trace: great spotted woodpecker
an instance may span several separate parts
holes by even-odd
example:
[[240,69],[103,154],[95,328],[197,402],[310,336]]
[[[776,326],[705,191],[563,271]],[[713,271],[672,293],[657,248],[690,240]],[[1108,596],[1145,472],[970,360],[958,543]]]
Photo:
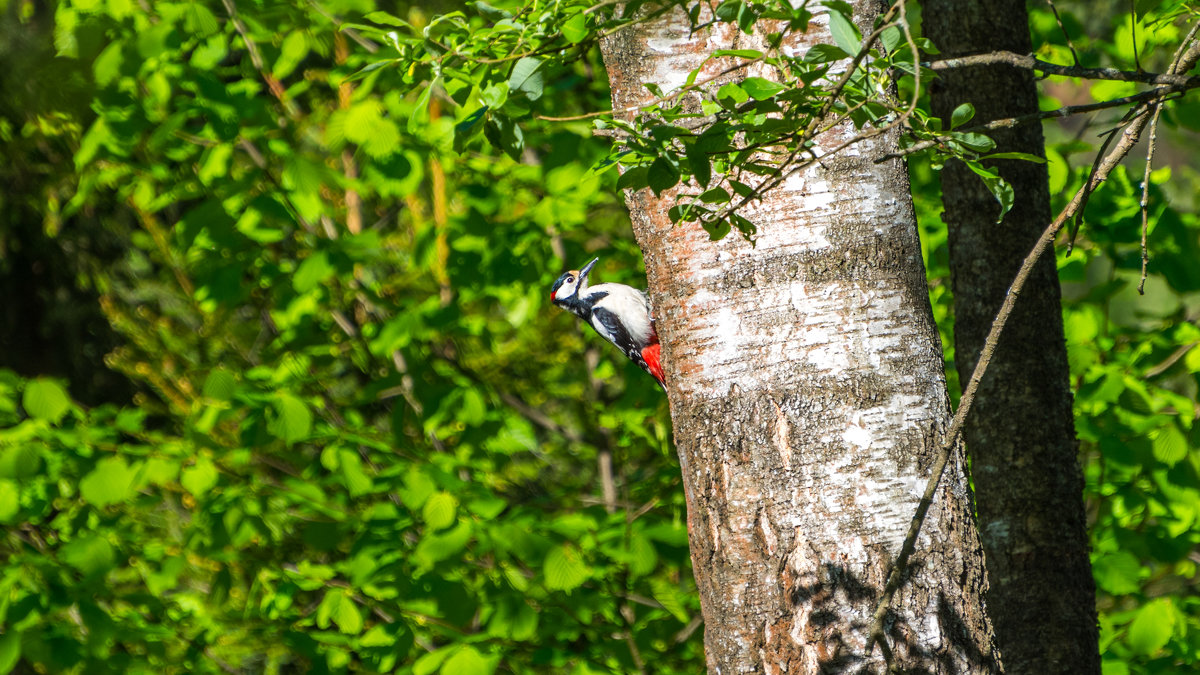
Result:
[[589,273],[600,258],[595,258],[581,270],[572,270],[562,274],[552,286],[552,303],[571,312],[588,323],[603,337],[615,345],[631,360],[651,375],[665,388],[665,381],[660,359],[660,347],[647,297],[643,292],[623,284],[605,283],[589,286],[587,279]]

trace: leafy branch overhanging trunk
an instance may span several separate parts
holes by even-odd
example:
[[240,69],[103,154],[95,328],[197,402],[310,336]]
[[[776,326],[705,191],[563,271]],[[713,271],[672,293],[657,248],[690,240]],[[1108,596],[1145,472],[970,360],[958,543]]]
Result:
[[[933,324],[905,170],[898,160],[872,162],[896,148],[894,132],[861,143],[792,175],[744,214],[762,227],[754,245],[734,236],[713,243],[699,227],[674,227],[667,215],[675,190],[635,193],[629,200],[636,235],[643,250],[667,365],[673,425],[687,489],[692,556],[706,622],[706,648],[710,673],[879,672],[886,650],[899,668],[933,672],[992,672],[1000,668],[983,602],[986,580],[960,453],[951,461],[888,619],[883,650],[868,649],[872,615],[950,420],[938,337]],[[716,49],[761,48],[756,38],[722,22],[696,32],[679,9],[610,36],[602,45],[617,111],[649,101],[646,81],[674,89]],[[806,33],[789,37],[791,50],[831,40],[816,21]],[[817,154],[855,134],[847,124],[816,137]],[[854,8],[859,24],[870,24],[877,5],[863,1]],[[705,64],[705,75],[721,72],[720,58]]]

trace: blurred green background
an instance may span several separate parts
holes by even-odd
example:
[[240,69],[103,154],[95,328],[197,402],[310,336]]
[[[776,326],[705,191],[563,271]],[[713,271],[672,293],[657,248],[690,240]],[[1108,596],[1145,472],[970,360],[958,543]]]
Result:
[[[594,171],[610,148],[587,121],[552,123],[529,116],[521,126],[524,148],[515,159],[482,143],[454,148],[456,113],[450,100],[408,84],[395,68],[347,81],[385,46],[338,26],[382,9],[422,26],[440,12],[462,10],[473,27],[487,26],[484,10],[451,3],[414,6],[372,0],[260,1],[0,0],[0,455],[0,672],[129,672],[694,673],[703,670],[702,629],[688,554],[683,497],[665,398],[651,379],[547,301],[549,285],[562,271],[601,255],[596,278],[641,286],[642,271],[614,171]],[[1194,423],[1200,362],[1200,218],[1197,213],[1200,106],[1193,95],[1165,113],[1150,197],[1152,262],[1145,296],[1138,296],[1141,160],[1133,159],[1091,201],[1076,251],[1059,259],[1092,537],[1106,674],[1174,672],[1199,665],[1200,431]],[[1058,3],[1083,65],[1133,64],[1128,4]],[[548,68],[537,114],[562,117],[608,108],[608,84],[596,49],[578,48]],[[911,171],[936,316],[947,346],[953,321],[937,175],[916,160]],[[1060,199],[1077,188],[1113,112],[1049,126],[1052,191]],[[1141,65],[1161,68],[1182,34],[1143,17],[1137,36]],[[1043,108],[1122,95],[1124,85],[1047,81]],[[1071,63],[1053,14],[1036,4],[1031,27],[1044,59]]]

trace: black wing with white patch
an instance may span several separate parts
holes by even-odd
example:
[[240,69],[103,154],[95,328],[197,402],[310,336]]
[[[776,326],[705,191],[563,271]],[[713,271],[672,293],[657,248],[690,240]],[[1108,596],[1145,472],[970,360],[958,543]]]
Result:
[[639,365],[643,370],[648,368],[639,349],[616,314],[604,308],[595,308],[592,314],[592,320],[593,326],[601,336],[606,338],[616,346],[629,358]]

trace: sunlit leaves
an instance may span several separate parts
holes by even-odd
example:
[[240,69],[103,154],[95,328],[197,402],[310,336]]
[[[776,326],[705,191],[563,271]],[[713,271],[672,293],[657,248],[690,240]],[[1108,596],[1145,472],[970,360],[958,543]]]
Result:
[[196,497],[202,497],[217,483],[218,473],[215,465],[212,460],[206,457],[200,457],[194,465],[183,470],[181,476],[180,481],[183,487]]
[[346,112],[345,131],[347,139],[360,145],[366,152],[375,157],[385,157],[397,151],[400,139],[400,133],[396,123],[383,116],[383,109],[379,102],[374,100],[367,100],[353,106]]
[[1153,437],[1152,444],[1154,457],[1168,466],[1173,466],[1184,459],[1188,452],[1188,442],[1181,430],[1175,424],[1168,424],[1159,428]]
[[114,548],[106,538],[96,535],[86,535],[81,538],[73,540],[62,547],[59,556],[62,561],[87,577],[95,577],[103,574],[112,568],[116,562],[116,554]]
[[493,670],[492,666],[473,646],[465,645],[458,649],[446,659],[441,668],[441,672],[446,674],[479,675],[489,675]]
[[749,77],[741,82],[740,87],[751,97],[760,101],[769,99],[785,89],[784,85],[759,77]]
[[440,492],[431,496],[424,504],[422,512],[426,524],[433,530],[439,530],[448,527],[454,523],[458,502],[451,494]]
[[354,599],[341,589],[335,589],[327,592],[317,609],[316,616],[317,625],[325,629],[335,623],[339,631],[348,634],[357,634],[362,631],[364,622],[362,614]]
[[1133,593],[1139,590],[1142,567],[1136,556],[1126,551],[1120,551],[1096,558],[1093,562],[1093,572],[1098,586],[1106,592],[1116,595]]
[[0,523],[6,523],[11,521],[18,513],[20,506],[20,489],[16,482],[6,479],[0,478]]
[[578,587],[586,581],[591,571],[582,559],[579,551],[573,547],[565,546],[557,546],[550,549],[546,556],[544,563],[545,583],[548,589],[569,591]]
[[[628,224],[611,189],[617,175],[589,170],[605,157],[606,143],[581,126],[546,125],[533,116],[597,110],[607,94],[583,73],[598,64],[582,52],[615,13],[589,2],[562,2],[531,18],[508,6],[474,5],[455,16],[374,13],[353,29],[382,47],[374,55],[306,5],[266,11],[239,3],[245,38],[219,4],[200,3],[220,20],[217,33],[163,4],[151,25],[135,6],[120,19],[112,2],[95,5],[100,28],[79,42],[81,79],[99,90],[97,101],[75,101],[88,114],[64,175],[83,174],[73,212],[88,212],[131,258],[101,274],[124,349],[104,360],[134,380],[139,406],[75,405],[35,400],[40,384],[0,374],[0,522],[47,537],[47,553],[34,562],[54,570],[63,593],[47,593],[34,581],[0,589],[12,603],[38,603],[24,637],[52,630],[76,664],[53,665],[42,650],[22,655],[32,669],[101,671],[109,654],[124,654],[120,667],[145,670],[148,656],[202,673],[218,657],[236,668],[398,670],[417,663],[428,672],[536,672],[534,653],[626,670],[631,664],[611,635],[628,628],[616,609],[626,591],[650,597],[649,579],[668,576],[691,591],[686,544],[665,545],[626,531],[625,517],[580,500],[594,489],[597,438],[581,387],[583,336],[547,328],[544,276],[557,276],[553,238],[571,258],[591,252],[603,236],[606,279],[638,284]],[[621,445],[630,499],[660,504],[636,518],[640,528],[679,516],[678,468],[665,458],[665,404],[651,380],[643,390],[602,351],[604,423]],[[697,640],[675,644],[676,620],[658,608],[637,607],[635,628],[660,672],[693,672],[701,658]],[[715,147],[668,128],[657,140],[687,139],[696,152],[672,163],[681,182]],[[554,36],[581,59],[566,64],[536,43]],[[489,45],[491,62],[457,59],[471,43]],[[570,439],[532,421],[522,410],[544,412]],[[356,10],[327,8],[350,28]],[[186,621],[146,624],[145,616],[184,616]],[[574,616],[558,602],[569,593],[582,609]],[[259,49],[261,71],[247,53],[248,41]]]
[[1127,642],[1137,652],[1148,655],[1160,650],[1170,639],[1176,624],[1177,614],[1170,600],[1164,598],[1149,602],[1140,609],[1129,627]]
[[650,581],[654,599],[660,603],[664,609],[681,622],[686,623],[689,617],[683,606],[681,595],[679,589],[668,581],[660,579]]
[[519,92],[531,101],[535,101],[542,96],[545,85],[543,68],[545,61],[530,57],[526,57],[517,61],[508,80],[508,87],[510,92]]
[[853,10],[849,4],[845,2],[828,1],[823,4],[829,10],[828,14],[830,31],[838,47],[848,54],[854,54],[858,53],[862,39],[861,34],[853,22]]
[[15,630],[8,630],[0,635],[0,673],[6,673],[10,672],[17,662],[21,654],[21,633]]
[[103,507],[122,502],[132,497],[135,487],[136,468],[128,465],[123,457],[106,457],[100,460],[92,471],[82,478],[79,484],[80,493],[84,499],[97,507]]
[[60,421],[70,408],[70,401],[65,391],[55,382],[45,379],[37,379],[27,383],[22,399],[22,404],[26,411],[34,418],[46,420],[52,423],[56,423]]
[[269,426],[270,432],[287,443],[292,444],[307,437],[311,431],[312,421],[312,414],[306,404],[297,397],[286,393],[281,393],[276,398],[273,405],[274,416]]

